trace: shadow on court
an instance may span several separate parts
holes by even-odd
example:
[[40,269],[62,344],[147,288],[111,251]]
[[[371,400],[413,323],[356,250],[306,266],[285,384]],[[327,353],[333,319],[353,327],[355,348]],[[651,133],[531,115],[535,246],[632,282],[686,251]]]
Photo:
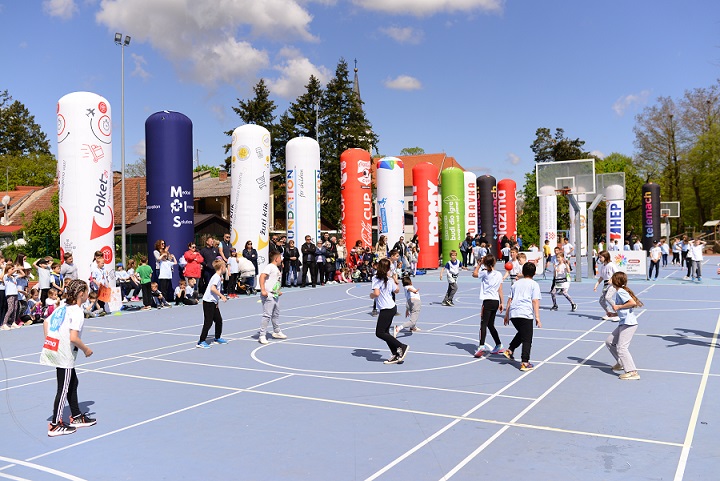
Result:
[[567,356],[569,360],[577,362],[579,364],[583,364],[600,370],[610,375],[617,376],[617,372],[616,374],[609,365],[603,362],[593,360],[574,356]]
[[670,348],[689,345],[693,346],[708,347],[713,347],[717,348],[719,347],[718,343],[714,343],[701,339],[696,339],[688,337],[687,334],[704,337],[709,339],[713,339],[713,333],[706,331],[682,328],[674,328],[681,333],[674,335],[663,335],[649,334],[647,337],[663,339],[669,343],[666,347]]
[[384,359],[379,350],[361,349],[354,349],[351,354],[356,357],[363,357],[369,362],[382,362]]
[[475,354],[475,353],[477,349],[477,344],[472,343],[472,344],[468,343],[454,342],[450,342],[445,344],[448,346],[455,347],[455,348],[460,350],[465,351],[471,354]]

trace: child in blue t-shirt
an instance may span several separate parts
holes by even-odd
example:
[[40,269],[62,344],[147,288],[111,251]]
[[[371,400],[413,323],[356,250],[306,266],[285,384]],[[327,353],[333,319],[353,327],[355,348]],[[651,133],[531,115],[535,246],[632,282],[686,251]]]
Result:
[[447,277],[448,283],[448,288],[444,299],[441,304],[444,306],[454,306],[453,299],[458,289],[457,280],[461,269],[466,268],[457,258],[457,250],[450,250],[450,260],[445,264],[441,270],[440,275],[441,280],[446,269],[448,273]]

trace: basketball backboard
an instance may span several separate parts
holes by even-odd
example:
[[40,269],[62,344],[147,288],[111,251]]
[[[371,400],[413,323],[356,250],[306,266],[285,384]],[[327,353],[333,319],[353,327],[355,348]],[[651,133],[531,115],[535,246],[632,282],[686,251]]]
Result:
[[671,202],[660,202],[660,210],[661,216],[667,214],[668,218],[680,218],[680,202],[673,201]]
[[558,191],[565,191],[569,189],[569,194],[584,194],[588,195],[596,193],[596,181],[594,159],[581,159],[577,160],[546,162],[536,164],[536,184],[538,196],[556,196]]
[[626,196],[625,172],[615,172],[613,173],[598,174],[596,177],[596,185],[597,191],[603,195],[606,201],[614,201],[625,200]]

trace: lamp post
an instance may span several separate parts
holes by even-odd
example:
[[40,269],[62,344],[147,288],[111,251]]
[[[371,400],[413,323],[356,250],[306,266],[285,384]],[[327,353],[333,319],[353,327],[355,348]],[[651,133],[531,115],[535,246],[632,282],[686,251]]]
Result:
[[124,266],[126,259],[126,228],[125,185],[125,139],[124,116],[124,48],[130,44],[131,36],[124,36],[120,33],[116,33],[114,39],[115,44],[121,46],[121,256],[121,260]]

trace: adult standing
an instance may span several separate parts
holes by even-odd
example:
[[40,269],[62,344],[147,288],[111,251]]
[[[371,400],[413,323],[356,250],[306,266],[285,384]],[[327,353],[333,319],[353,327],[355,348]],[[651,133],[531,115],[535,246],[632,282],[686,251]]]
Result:
[[306,234],[305,239],[305,243],[301,246],[302,262],[302,274],[300,287],[304,287],[307,283],[307,276],[309,270],[310,276],[312,283],[312,288],[316,287],[316,265],[315,261],[316,253],[316,248],[310,236]]
[[298,283],[298,269],[300,265],[300,255],[299,251],[295,245],[295,240],[290,240],[284,250],[283,258],[284,262],[284,270],[283,274],[284,284],[287,286],[292,286],[297,287]]
[[215,273],[215,270],[212,263],[220,256],[219,250],[215,244],[215,240],[211,235],[207,235],[205,239],[205,246],[200,250],[200,254],[203,258],[202,263],[202,275],[199,290],[201,294],[204,294],[210,280]]
[[522,235],[518,234],[516,240],[516,241],[518,248],[519,251],[522,251],[523,247],[523,242]]
[[152,278],[155,283],[158,279],[158,277],[162,252],[165,246],[164,240],[158,238],[154,245],[153,257],[155,262],[154,265],[153,275]]
[[375,254],[378,260],[384,258],[388,257],[388,247],[386,235],[382,235],[378,238],[378,242],[376,243]]
[[247,259],[251,261],[254,266],[255,271],[255,275],[252,280],[251,288],[254,289],[258,274],[258,254],[257,250],[253,248],[253,243],[249,240],[245,242],[245,246],[242,252],[242,256]]
[[183,256],[186,262],[184,270],[184,277],[187,279],[194,278],[196,281],[196,285],[198,284],[201,277],[202,277],[203,261],[203,257],[197,250],[196,242],[190,242],[188,245],[188,249]]
[[174,292],[172,286],[172,278],[173,266],[177,264],[177,261],[174,255],[169,250],[170,246],[168,245],[163,248],[161,252],[161,256],[159,264],[158,279],[159,287],[165,300],[169,303],[174,301]]
[[402,269],[405,270],[408,266],[406,257],[407,253],[407,247],[404,241],[404,237],[402,235],[394,245],[392,249],[398,251],[402,265]]
[[70,279],[74,280],[78,279],[78,271],[77,267],[74,263],[74,260],[72,252],[66,252],[63,256],[64,263],[61,265],[60,274],[62,279]]
[[347,250],[344,239],[339,239],[336,246],[337,255],[336,260],[336,269],[341,270],[346,264]]

